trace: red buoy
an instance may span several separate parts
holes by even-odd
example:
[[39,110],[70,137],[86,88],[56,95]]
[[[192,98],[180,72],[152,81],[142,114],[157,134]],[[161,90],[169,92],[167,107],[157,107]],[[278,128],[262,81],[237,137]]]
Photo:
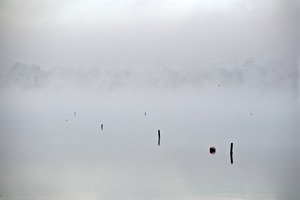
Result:
[[216,152],[216,148],[213,146],[211,146],[209,150],[210,152],[210,154],[215,154]]

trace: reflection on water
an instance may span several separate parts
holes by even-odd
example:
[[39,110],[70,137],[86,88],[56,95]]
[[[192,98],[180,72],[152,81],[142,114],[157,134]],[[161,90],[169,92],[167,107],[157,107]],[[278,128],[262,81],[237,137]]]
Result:
[[[145,103],[133,102],[130,105],[109,99],[103,100],[100,106],[94,102],[90,103],[83,101],[68,106],[43,102],[32,105],[28,103],[4,110],[1,118],[0,199],[35,199],[39,200],[58,199],[170,199],[281,199],[299,199],[299,162],[297,155],[299,148],[295,142],[297,128],[295,120],[294,108],[280,102],[243,103],[239,105],[229,102],[207,101],[196,97],[191,98],[155,101],[145,100]],[[212,143],[219,150],[213,157],[207,151]],[[99,134],[99,122],[103,131],[103,121],[105,121],[105,130]],[[255,115],[249,116],[249,110],[255,110]],[[163,143],[159,143],[161,134],[163,134]],[[233,165],[233,144],[235,161]],[[145,106],[148,112],[146,117]],[[74,106],[77,110],[74,114]],[[67,124],[64,118],[68,118]]]

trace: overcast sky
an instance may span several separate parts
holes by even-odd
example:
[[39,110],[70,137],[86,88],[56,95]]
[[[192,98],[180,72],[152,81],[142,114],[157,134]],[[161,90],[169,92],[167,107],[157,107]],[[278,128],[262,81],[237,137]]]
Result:
[[250,57],[260,60],[285,59],[294,59],[297,55],[297,23],[299,19],[297,15],[298,0],[249,0],[245,1],[237,0],[221,0],[217,1],[205,0],[155,0],[151,1],[137,0],[76,0],[30,0],[26,1],[18,0],[0,0],[0,63],[2,67],[10,66],[15,62],[22,62],[44,66],[93,67],[116,65],[128,65],[141,67],[146,65],[157,66],[178,63],[195,65],[202,62],[221,62],[238,63]]

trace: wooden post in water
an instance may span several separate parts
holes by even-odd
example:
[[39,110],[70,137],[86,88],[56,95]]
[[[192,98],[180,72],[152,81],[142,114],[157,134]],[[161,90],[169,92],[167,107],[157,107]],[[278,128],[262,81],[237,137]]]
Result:
[[231,143],[230,152],[231,165],[232,163],[233,165],[233,143]]
[[160,130],[158,130],[158,146],[160,146]]

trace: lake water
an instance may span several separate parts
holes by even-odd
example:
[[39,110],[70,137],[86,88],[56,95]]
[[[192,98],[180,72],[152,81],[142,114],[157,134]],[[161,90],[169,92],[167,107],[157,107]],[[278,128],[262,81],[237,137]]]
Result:
[[[221,92],[212,90],[201,92],[167,92],[140,93],[128,92],[102,93],[96,94],[89,92],[75,93],[53,92],[4,92],[1,102],[0,137],[0,199],[5,200],[73,200],[77,199],[96,200],[102,199],[109,200],[154,199],[158,200],[235,199],[293,200],[300,199],[299,180],[299,108],[297,100],[292,96],[275,93],[269,94],[230,91]],[[233,164],[230,163],[230,143],[234,143],[233,152]],[[209,146],[216,146],[216,154],[210,155]],[[160,147],[158,145],[158,129],[161,133]],[[104,125],[101,132],[100,124]]]

